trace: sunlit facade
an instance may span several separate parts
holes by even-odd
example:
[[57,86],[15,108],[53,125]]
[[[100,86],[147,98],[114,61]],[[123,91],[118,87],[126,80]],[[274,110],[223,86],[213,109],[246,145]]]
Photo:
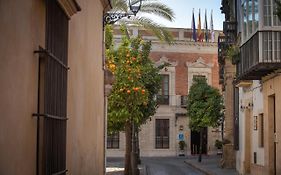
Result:
[[[169,66],[161,70],[160,73],[162,76],[161,88],[157,96],[157,100],[159,106],[154,116],[147,120],[145,124],[141,126],[141,130],[139,134],[140,156],[169,156],[190,155],[197,155],[199,151],[199,133],[191,131],[188,125],[189,121],[186,115],[186,102],[188,92],[194,77],[205,77],[209,85],[219,88],[218,77],[217,48],[217,42],[194,42],[192,38],[192,30],[180,28],[166,28],[173,34],[175,42],[172,46],[160,41],[152,34],[141,28],[133,27],[129,31],[133,34],[140,34],[144,40],[152,40],[152,48],[150,56],[156,66],[159,66],[165,63],[169,63]],[[209,127],[204,129],[203,154],[217,154],[217,149],[215,146],[215,140],[221,140],[221,132],[220,128],[213,128]],[[107,147],[107,157],[123,157],[125,154],[125,135],[122,131],[120,135],[118,148]],[[180,150],[179,145],[179,141],[185,141],[185,146],[184,150]],[[116,30],[115,38],[117,42],[120,41],[121,36]],[[220,31],[215,31],[216,40]]]

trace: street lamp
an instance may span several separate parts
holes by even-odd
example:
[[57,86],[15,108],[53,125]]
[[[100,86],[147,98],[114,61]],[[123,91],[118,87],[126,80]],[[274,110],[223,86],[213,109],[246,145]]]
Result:
[[109,24],[113,24],[119,20],[125,17],[131,18],[129,17],[134,16],[136,16],[140,9],[142,4],[142,0],[129,0],[128,3],[128,7],[129,5],[130,12],[108,12],[104,15],[103,20],[104,25]]
[[136,15],[140,9],[142,4],[142,0],[131,2],[133,1],[129,0],[129,4],[130,10],[134,15]]

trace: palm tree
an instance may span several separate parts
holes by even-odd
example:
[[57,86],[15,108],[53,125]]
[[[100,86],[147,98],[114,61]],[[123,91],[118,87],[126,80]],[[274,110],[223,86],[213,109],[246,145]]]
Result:
[[[175,17],[174,18],[174,14],[173,10],[166,5],[162,3],[157,0],[142,0],[142,5],[140,10],[139,11],[138,15],[134,16],[130,16],[129,18],[123,18],[118,21],[119,25],[129,26],[133,25],[135,26],[139,26],[144,28],[151,32],[161,40],[171,44],[173,40],[173,38],[170,32],[166,30],[164,26],[154,21],[148,17],[146,16],[151,15],[151,14],[169,21],[173,21]],[[119,12],[127,13],[131,10],[128,6],[128,0],[111,0],[112,9],[111,12]],[[132,4],[139,3],[140,0],[132,0]]]

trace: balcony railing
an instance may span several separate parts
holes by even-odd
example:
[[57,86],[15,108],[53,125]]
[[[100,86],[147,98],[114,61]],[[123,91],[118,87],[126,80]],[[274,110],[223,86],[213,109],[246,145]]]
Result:
[[169,105],[169,95],[157,95],[157,101],[158,105]]
[[281,68],[281,51],[280,53],[281,45],[281,31],[259,31],[254,34],[247,42],[240,47],[240,59],[237,64],[236,69],[237,67],[237,76],[239,80],[258,80],[277,69]]
[[226,48],[227,50],[227,45],[225,36],[219,36],[218,39],[218,60],[219,64],[224,64],[225,54]]
[[223,84],[224,82],[224,66],[221,66],[220,64],[219,69],[219,84]]
[[181,107],[186,107],[187,103],[187,95],[182,95],[181,98]]
[[224,21],[223,24],[223,32],[236,31],[237,29],[237,22],[235,21]]
[[225,35],[225,40],[226,40],[225,42],[229,44],[234,44],[236,40],[237,28],[237,22],[235,21],[224,21],[223,24],[223,32]]

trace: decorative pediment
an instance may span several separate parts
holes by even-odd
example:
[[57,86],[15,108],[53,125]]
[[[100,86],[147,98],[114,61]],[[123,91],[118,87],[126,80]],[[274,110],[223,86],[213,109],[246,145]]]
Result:
[[206,63],[204,59],[200,57],[194,62],[186,62],[186,66],[189,68],[211,68],[215,65],[212,63]]
[[79,11],[81,11],[81,9],[79,5],[76,0],[58,0],[58,2],[63,10],[64,10],[65,14],[70,18],[73,15]]
[[166,56],[162,56],[158,61],[153,64],[157,67],[164,64],[165,63],[167,63],[171,66],[169,67],[173,67],[177,66],[178,62],[177,61],[173,62],[174,61],[169,61],[169,60]]

